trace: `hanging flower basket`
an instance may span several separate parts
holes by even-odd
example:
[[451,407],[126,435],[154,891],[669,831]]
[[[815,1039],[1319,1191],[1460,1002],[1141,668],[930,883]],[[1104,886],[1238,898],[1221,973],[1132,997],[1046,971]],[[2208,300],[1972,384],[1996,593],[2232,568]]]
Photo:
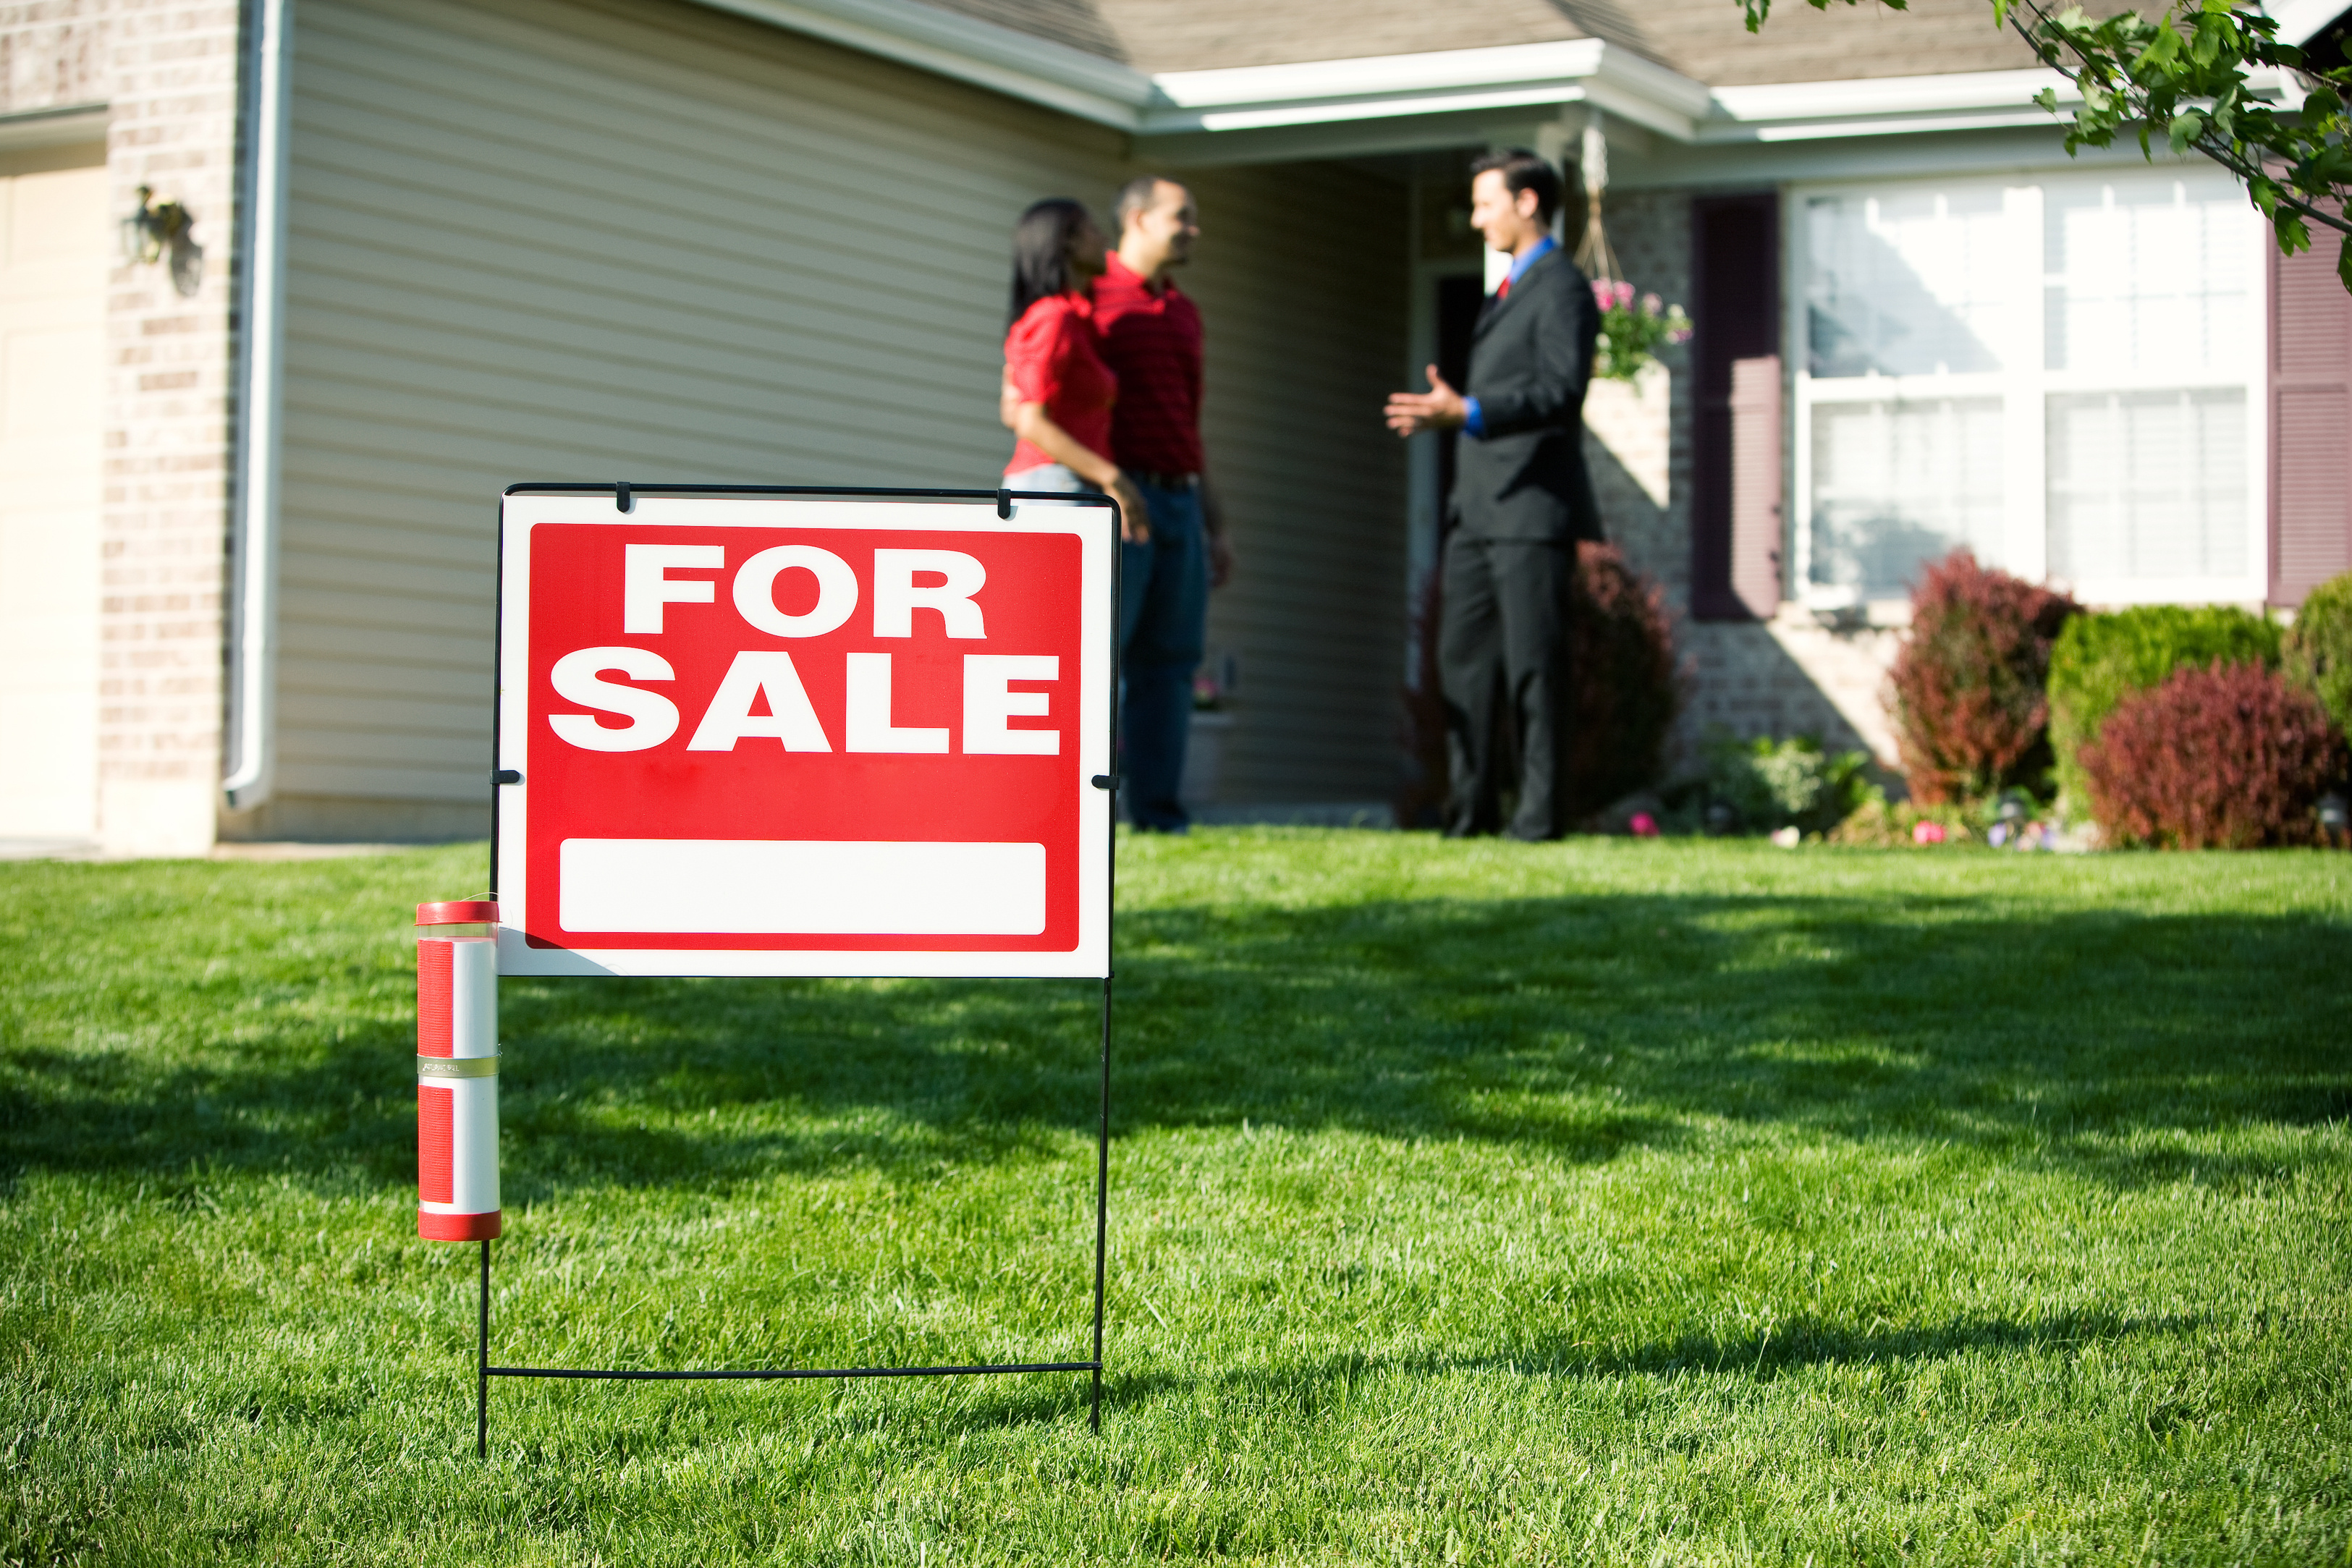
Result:
[[1602,193],[1608,181],[1606,142],[1596,113],[1584,131],[1580,171],[1587,195],[1587,225],[1573,259],[1590,278],[1601,319],[1592,371],[1593,376],[1634,383],[1662,345],[1682,343],[1693,336],[1693,323],[1680,304],[1667,305],[1654,293],[1638,295],[1634,285],[1625,280],[1602,226]]
[[1654,292],[1640,296],[1637,305],[1635,287],[1628,282],[1600,276],[1591,283],[1601,314],[1601,330],[1596,345],[1592,372],[1595,376],[1633,382],[1662,345],[1683,343],[1693,335],[1693,323],[1680,304],[1665,305]]

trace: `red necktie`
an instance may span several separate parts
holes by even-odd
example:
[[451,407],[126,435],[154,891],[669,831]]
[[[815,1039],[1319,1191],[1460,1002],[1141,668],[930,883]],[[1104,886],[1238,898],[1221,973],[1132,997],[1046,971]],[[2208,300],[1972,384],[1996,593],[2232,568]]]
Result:
[[1511,284],[1511,279],[1507,275],[1496,290],[1496,298],[1498,301],[1507,297]]

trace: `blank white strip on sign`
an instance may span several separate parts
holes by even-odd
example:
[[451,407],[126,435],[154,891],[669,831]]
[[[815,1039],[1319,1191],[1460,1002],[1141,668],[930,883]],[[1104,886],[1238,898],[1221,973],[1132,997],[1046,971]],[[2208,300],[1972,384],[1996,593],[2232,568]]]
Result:
[[1042,843],[996,842],[573,838],[563,841],[560,851],[561,925],[572,933],[613,932],[749,935],[1034,936],[1045,927],[1045,851]]

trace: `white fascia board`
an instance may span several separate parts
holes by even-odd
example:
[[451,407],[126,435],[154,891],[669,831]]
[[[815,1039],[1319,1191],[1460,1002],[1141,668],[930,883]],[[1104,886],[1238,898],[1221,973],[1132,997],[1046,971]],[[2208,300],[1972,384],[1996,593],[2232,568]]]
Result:
[[2263,8],[2278,25],[2276,37],[2278,41],[2301,47],[2347,8],[2347,0],[2274,0]]
[[982,87],[1123,131],[1138,130],[1141,110],[1160,98],[1150,77],[1125,65],[1022,32],[908,0],[699,0],[705,5]]
[[1429,94],[1318,102],[1289,102],[1216,111],[1159,111],[1147,114],[1141,134],[1148,136],[1261,130],[1576,102],[1586,97],[1581,89],[1551,84],[1477,91],[1453,92],[1434,99]]
[[1153,78],[1165,106],[1146,110],[1139,131],[1145,135],[1245,130],[1588,101],[1677,140],[1686,141],[1711,101],[1704,85],[1599,40],[1585,39],[1485,48],[1160,74]]
[[1696,140],[1704,143],[1840,137],[1889,132],[1970,130],[2056,121],[2032,100],[2044,89],[2054,90],[2061,104],[2079,103],[2079,95],[2063,74],[2047,68],[2019,70],[1717,88],[1714,93],[1715,113],[1698,126]]
[[[2081,104],[2080,91],[2065,75],[2052,68],[1718,88],[1714,91],[1715,113],[1698,125],[1696,139],[1700,144],[1832,139],[1898,133],[1948,132],[2039,125],[2063,129],[2063,112]],[[2282,72],[2260,68],[2248,73],[2248,86],[2254,96],[2276,98],[2285,86]],[[2062,113],[2056,116],[2032,101],[2045,89],[2052,90]]]
[[1948,132],[2037,126],[2057,129],[2061,122],[2038,107],[1975,114],[1889,117],[1842,121],[1828,120],[1756,128],[1747,136],[1707,138],[1710,141],[1749,141],[1770,142],[1850,138],[1895,134]]
[[1187,109],[1491,87],[1511,82],[1582,78],[1597,70],[1604,46],[1593,39],[1404,55],[1319,60],[1301,63],[1160,73],[1154,81],[1171,105]]

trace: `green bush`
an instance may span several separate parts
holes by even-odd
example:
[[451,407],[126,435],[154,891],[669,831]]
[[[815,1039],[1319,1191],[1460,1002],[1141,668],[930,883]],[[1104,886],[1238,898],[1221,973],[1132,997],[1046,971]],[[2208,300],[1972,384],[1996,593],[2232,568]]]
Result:
[[1869,758],[1864,751],[1827,754],[1818,737],[1800,737],[1782,740],[1762,737],[1745,742],[1720,737],[1710,742],[1704,786],[1701,821],[1712,831],[1762,834],[1792,825],[1808,833],[1827,833],[1879,791],[1868,779]]
[[2352,572],[2328,580],[2313,590],[2283,637],[2283,672],[2291,682],[2316,695],[2339,731],[2352,737]]
[[2083,747],[2097,739],[2104,720],[2127,694],[2160,685],[2178,667],[2250,664],[2276,670],[2281,659],[2281,628],[2257,616],[2235,608],[2153,605],[2071,618],[2060,632],[2052,654],[2049,677],[2050,729],[2061,796],[2071,814],[2087,808],[2087,781],[2079,755]]

